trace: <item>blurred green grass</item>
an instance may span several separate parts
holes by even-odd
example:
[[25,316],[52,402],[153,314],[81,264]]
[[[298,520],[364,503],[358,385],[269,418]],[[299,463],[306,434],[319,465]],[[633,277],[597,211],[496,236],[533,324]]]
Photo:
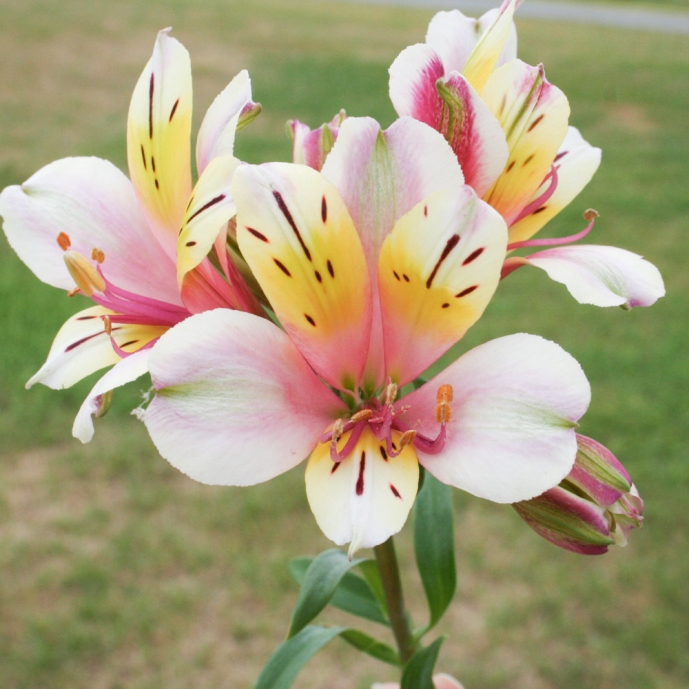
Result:
[[[558,341],[581,362],[593,386],[594,401],[581,429],[611,447],[630,469],[647,503],[647,525],[626,548],[597,559],[578,558],[537,539],[510,510],[456,492],[459,594],[442,628],[452,635],[443,650],[439,666],[461,678],[468,689],[683,688],[689,685],[689,614],[686,492],[689,480],[685,435],[689,422],[685,399],[689,374],[686,354],[689,176],[686,116],[689,106],[689,47],[685,37],[540,22],[520,22],[520,56],[529,62],[544,61],[549,79],[565,90],[572,104],[572,123],[604,151],[603,165],[590,186],[547,232],[566,235],[582,226],[581,211],[592,206],[602,214],[591,241],[622,246],[646,256],[661,268],[670,294],[652,308],[626,312],[581,306],[538,271],[520,270],[503,283],[485,316],[452,354],[492,337],[526,330]],[[71,420],[93,380],[62,392],[22,386],[43,361],[57,327],[80,306],[35,279],[1,239],[0,246],[0,318],[5,333],[0,353],[0,568],[0,686],[21,689],[72,687],[248,687],[283,634],[296,593],[285,572],[290,557],[327,548],[306,505],[300,468],[266,485],[248,489],[210,488],[189,481],[157,457],[139,423],[125,415],[138,402],[140,383],[123,392],[110,415],[98,423],[96,440],[85,448],[70,438]],[[56,157],[97,154],[125,166],[125,122],[131,89],[150,54],[157,29],[170,25],[192,54],[197,124],[214,96],[240,68],[248,67],[265,113],[240,136],[237,155],[252,162],[290,157],[283,122],[294,116],[316,126],[344,106],[350,115],[372,115],[387,126],[395,116],[387,98],[387,67],[402,47],[422,40],[431,12],[314,2],[187,0],[103,2],[0,1],[0,184],[18,183]],[[336,643],[313,662],[296,687],[363,688],[390,672]],[[406,528],[399,541],[413,612],[423,620],[423,607]]]

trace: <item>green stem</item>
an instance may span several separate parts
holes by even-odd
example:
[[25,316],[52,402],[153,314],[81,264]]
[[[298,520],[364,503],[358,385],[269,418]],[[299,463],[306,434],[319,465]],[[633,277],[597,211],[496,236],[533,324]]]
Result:
[[412,656],[416,650],[410,618],[405,608],[400,575],[394,544],[392,536],[387,541],[375,547],[374,551],[382,582],[387,606],[388,615],[398,648],[401,660],[405,664]]

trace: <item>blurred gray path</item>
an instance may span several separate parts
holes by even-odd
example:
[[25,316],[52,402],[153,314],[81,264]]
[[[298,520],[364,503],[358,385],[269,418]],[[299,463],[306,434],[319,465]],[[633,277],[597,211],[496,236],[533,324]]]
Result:
[[[517,17],[552,20],[557,20],[672,33],[689,34],[689,13],[677,12],[663,12],[646,9],[607,5],[579,4],[564,2],[548,2],[544,0],[526,0],[517,11]],[[419,7],[434,9],[458,8],[469,13],[481,13],[500,5],[500,0],[347,0],[364,4],[382,4]]]

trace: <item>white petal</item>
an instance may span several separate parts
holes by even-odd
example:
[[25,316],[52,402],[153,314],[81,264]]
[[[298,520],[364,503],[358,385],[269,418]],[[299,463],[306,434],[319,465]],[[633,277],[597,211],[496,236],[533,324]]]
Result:
[[[310,457],[305,476],[308,501],[320,527],[327,537],[338,545],[350,544],[350,558],[359,548],[379,545],[402,528],[416,496],[419,471],[416,455],[412,447],[408,446],[396,457],[387,457],[385,443],[376,439],[367,426],[351,455],[336,465],[330,458],[330,443],[319,444]],[[347,441],[349,433],[339,440],[339,450]]]
[[[463,70],[470,55],[482,35],[493,25],[500,15],[500,8],[495,8],[485,13],[478,19],[467,17],[458,10],[443,11],[436,14],[430,22],[426,38],[426,43],[435,49],[441,57],[448,73],[453,70],[459,72]],[[506,44],[495,67],[499,67],[517,57],[517,36],[515,26],[512,22]]]
[[435,437],[440,429],[434,418],[437,389],[444,384],[451,384],[454,390],[451,420],[447,427],[447,439],[444,450],[438,455],[426,455],[419,451],[419,461],[441,481],[495,502],[508,503],[531,498],[558,484],[569,472],[574,462],[577,448],[575,429],[590,402],[590,386],[579,364],[556,344],[533,335],[517,334],[493,340],[470,351],[421,388],[403,399],[411,407],[402,417],[407,424],[429,437]]
[[442,60],[447,72],[454,71],[461,72],[465,65],[469,56],[475,47],[482,32],[478,20],[465,16],[460,10],[454,10],[437,12],[429,24],[426,36],[426,43],[437,51]]
[[247,70],[242,70],[216,98],[208,110],[200,128],[197,140],[196,153],[197,168],[199,176],[213,158],[223,155],[232,156],[237,125],[244,106],[251,102],[251,81]]
[[529,263],[546,271],[550,278],[565,285],[577,302],[604,307],[609,306],[623,306],[630,308],[637,306],[649,306],[666,294],[661,274],[655,266],[638,255],[616,247],[589,245],[572,245],[545,250],[527,257]]
[[39,382],[53,389],[67,388],[95,371],[118,362],[120,358],[113,348],[105,330],[101,316],[114,313],[100,306],[95,306],[79,312],[67,320],[59,330],[53,342],[46,361],[41,368],[26,384],[27,389]]
[[83,443],[89,442],[94,435],[93,415],[98,413],[102,404],[102,396],[113,389],[137,379],[148,371],[148,358],[151,350],[147,349],[137,352],[123,359],[102,377],[93,388],[82,405],[75,419],[72,432],[74,437],[78,438]]
[[104,252],[105,258],[102,268],[107,278],[121,288],[146,296],[181,305],[175,278],[175,265],[151,233],[141,211],[131,183],[124,174],[108,161],[96,158],[68,158],[53,162],[37,172],[22,185],[7,187],[0,196],[0,214],[4,219],[4,229],[10,244],[22,260],[42,281],[59,288],[72,289],[75,285],[63,261],[63,251],[57,243],[58,234],[65,233],[71,241],[71,248],[89,257],[94,247]]
[[314,374],[287,335],[270,321],[242,312],[219,309],[191,317],[166,333],[152,350],[149,366],[157,393],[142,417],[158,450],[171,464],[196,480],[208,484],[233,485],[252,485],[272,478],[290,469],[308,456],[330,424],[347,408]]

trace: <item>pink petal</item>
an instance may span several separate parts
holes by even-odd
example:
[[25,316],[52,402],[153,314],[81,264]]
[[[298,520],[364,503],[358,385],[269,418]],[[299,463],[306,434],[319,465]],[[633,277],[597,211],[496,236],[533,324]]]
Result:
[[377,294],[377,273],[379,253],[383,242],[399,218],[433,192],[442,189],[457,189],[462,186],[464,179],[456,157],[442,135],[420,122],[408,117],[402,117],[387,130],[382,132],[378,123],[369,118],[348,118],[340,129],[337,141],[322,170],[324,176],[335,184],[353,220],[360,237],[367,260],[373,288],[373,312],[369,356],[364,376],[365,386],[373,390],[385,382],[383,357],[382,327]]
[[458,73],[453,72],[437,86],[445,106],[443,113],[444,119],[449,121],[443,122],[441,131],[448,139],[459,160],[467,184],[474,188],[477,194],[482,195],[491,187],[505,167],[509,154],[508,145],[500,124],[467,80]]
[[436,52],[429,46],[419,44],[406,49],[401,53],[390,68],[390,94],[392,102],[400,116],[409,115],[438,131],[447,139],[455,153],[461,166],[466,182],[482,195],[490,188],[504,168],[508,157],[507,143],[500,124],[467,80],[456,71],[448,72]]
[[423,44],[417,44],[407,48],[400,53],[389,69],[390,77],[389,88],[391,100],[399,116],[410,116],[440,132],[443,104],[436,88],[436,82],[445,76],[446,70],[441,58],[431,46]]
[[107,279],[125,290],[181,306],[175,278],[175,265],[152,234],[142,214],[131,183],[121,171],[107,161],[96,158],[68,158],[53,162],[40,170],[20,186],[10,186],[0,194],[0,214],[4,219],[4,229],[10,244],[27,266],[44,282],[63,289],[72,289],[75,285],[64,263],[62,250],[57,242],[58,235],[65,233],[71,241],[71,248],[89,258],[96,247],[105,253],[102,269]]
[[158,450],[171,464],[196,480],[208,484],[233,485],[251,485],[265,481],[287,471],[309,455],[328,426],[347,410],[345,406],[315,375],[287,335],[269,321],[242,312],[220,309],[191,317],[165,334],[152,350],[149,363],[156,395],[142,417]]
[[550,278],[565,285],[570,293],[579,303],[590,304],[603,307],[612,306],[621,306],[628,309],[637,306],[650,306],[665,294],[665,287],[659,271],[655,266],[638,255],[616,247],[589,245],[573,245],[545,250],[527,257],[529,263],[546,271]]
[[454,401],[444,450],[438,455],[426,455],[419,451],[419,461],[441,481],[495,502],[510,503],[529,499],[558,484],[571,471],[577,452],[575,427],[590,403],[590,387],[579,364],[556,344],[533,335],[517,334],[493,340],[474,349],[461,357],[443,372],[403,399],[411,408],[402,415],[403,422],[429,437],[435,437],[440,429],[434,418],[437,391],[442,384],[451,384],[454,390]]
[[409,117],[402,117],[387,130],[382,131],[376,121],[369,118],[348,118],[341,126],[337,141],[322,170],[324,176],[336,186],[358,230],[370,268],[375,271],[381,244],[398,219],[431,193],[440,189],[457,189],[464,183],[463,175],[450,147],[439,133]]

